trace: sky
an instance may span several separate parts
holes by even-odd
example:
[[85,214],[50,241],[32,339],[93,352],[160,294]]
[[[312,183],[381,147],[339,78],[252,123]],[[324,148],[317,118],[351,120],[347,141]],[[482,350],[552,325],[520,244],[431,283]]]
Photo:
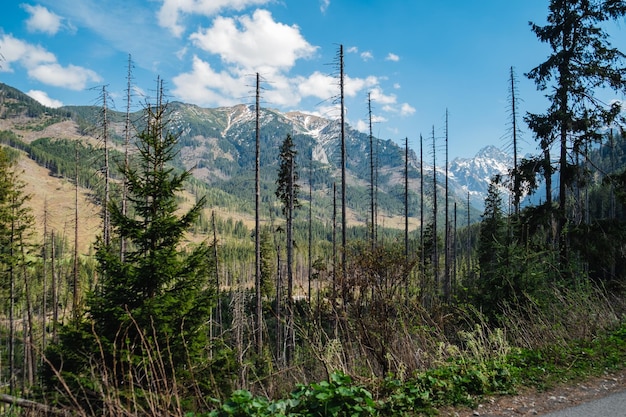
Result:
[[[3,0],[0,17],[0,82],[13,86],[48,106],[77,105],[100,105],[102,89],[106,87],[110,107],[125,112],[129,55],[132,63],[132,97],[135,110],[154,98],[158,79],[163,79],[167,99],[210,108],[255,102],[255,73],[261,76],[261,106],[286,111],[301,111],[332,119],[339,119],[339,48],[343,46],[344,58],[346,121],[353,127],[368,133],[368,95],[371,103],[374,136],[403,144],[407,137],[411,148],[419,152],[420,134],[429,147],[434,133],[438,149],[443,149],[447,121],[449,157],[470,157],[487,145],[511,149],[510,68],[514,69],[520,122],[526,112],[542,112],[548,106],[543,94],[523,75],[545,60],[550,51],[530,30],[529,21],[545,25],[549,0],[95,0]],[[521,125],[522,152],[532,152],[537,148],[528,129]],[[623,38],[620,23],[613,31]]]

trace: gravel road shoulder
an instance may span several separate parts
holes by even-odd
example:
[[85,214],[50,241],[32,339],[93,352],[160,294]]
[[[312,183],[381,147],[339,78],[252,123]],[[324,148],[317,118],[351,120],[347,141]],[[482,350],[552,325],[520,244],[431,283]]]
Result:
[[597,399],[605,397],[615,392],[626,391],[626,369],[619,372],[607,374],[600,377],[595,377],[569,385],[565,384],[560,385],[543,392],[528,388],[519,389],[518,395],[512,396],[502,396],[486,398],[475,409],[446,409],[440,410],[440,416],[459,417],[481,416],[486,417],[510,417],[543,415],[555,411],[571,407]]

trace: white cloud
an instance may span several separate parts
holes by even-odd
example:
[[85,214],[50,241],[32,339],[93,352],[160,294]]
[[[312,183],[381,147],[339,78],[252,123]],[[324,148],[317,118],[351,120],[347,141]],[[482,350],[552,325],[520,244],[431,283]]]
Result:
[[408,116],[414,114],[416,111],[416,109],[408,104],[409,103],[404,103],[401,105],[400,114],[403,116]]
[[29,90],[26,94],[40,103],[45,106],[52,108],[57,108],[63,106],[62,102],[58,100],[50,98],[46,92],[39,90]]
[[1,71],[13,71],[11,66],[15,63],[19,64],[25,68],[29,76],[45,84],[77,90],[84,89],[88,82],[98,82],[102,79],[93,71],[80,66],[71,65],[64,67],[59,64],[55,55],[49,52],[40,46],[27,43],[10,35],[3,35],[0,39],[0,50],[2,51],[5,61]]
[[400,89],[401,87],[402,86],[398,83],[394,83],[393,86],[394,89]]
[[212,68],[210,64],[195,56],[193,59],[192,71],[175,76],[172,81],[175,87],[172,92],[176,96],[184,101],[203,106],[230,106],[241,102],[241,98],[247,93],[246,81],[240,78],[234,77],[230,74],[226,72],[217,72]]
[[358,47],[354,46],[347,48],[347,53],[358,53]]
[[396,96],[392,94],[388,95],[384,94],[381,88],[377,87],[378,88],[373,88],[371,91],[371,99],[376,103],[384,104],[386,105],[395,104],[397,100]]
[[28,75],[45,84],[75,90],[81,90],[85,88],[89,82],[98,82],[102,80],[94,71],[81,67],[69,64],[66,68],[57,63],[46,64],[38,65],[33,68],[28,69]]
[[222,61],[253,71],[260,72],[289,69],[294,65],[297,59],[311,57],[315,52],[317,48],[309,44],[301,35],[298,27],[275,22],[268,11],[259,9],[251,16],[243,16],[236,18],[219,17],[215,19],[212,27],[195,33],[190,36],[195,45],[208,52],[220,55]]
[[0,39],[0,49],[2,52],[4,59],[3,71],[12,72],[11,63],[20,63],[28,68],[33,67],[39,64],[56,62],[56,58],[53,54],[38,46],[27,43],[10,35],[3,35]]
[[266,4],[274,0],[163,0],[163,4],[157,14],[159,25],[168,29],[176,36],[180,37],[185,30],[185,27],[179,23],[182,14],[196,14],[206,16],[211,16],[215,15],[221,11],[226,9],[240,11],[250,6],[256,6]]
[[27,30],[30,32],[41,32],[53,35],[57,33],[61,27],[61,17],[50,11],[46,8],[39,5],[33,6],[26,4],[21,5],[31,16],[26,21]]
[[398,62],[400,59],[401,58],[397,55],[393,53],[389,53],[385,59],[389,61]]
[[369,51],[364,51],[366,52],[362,52],[360,55],[363,60],[366,61],[373,59],[373,54]]
[[325,13],[330,5],[330,0],[321,0],[320,3],[320,9],[322,13]]
[[185,46],[177,51],[175,54],[175,55],[179,60],[183,60],[188,51],[188,47]]
[[[369,76],[365,78],[352,78],[348,76],[345,76],[344,81],[344,94],[349,97],[354,97],[358,94],[365,89],[368,89],[378,85],[379,81],[377,77],[373,76]],[[338,82],[335,78],[335,85],[338,85]],[[338,91],[338,87],[335,87],[337,91]]]
[[339,91],[338,82],[337,78],[331,76],[320,72],[316,71],[307,78],[302,77],[297,84],[299,93],[303,96],[314,97],[324,100],[337,96]]
[[[369,120],[359,119],[356,123],[356,129],[361,132],[364,133],[369,133]],[[377,115],[372,115],[372,125],[379,123],[384,123],[388,121],[388,119],[384,117]]]

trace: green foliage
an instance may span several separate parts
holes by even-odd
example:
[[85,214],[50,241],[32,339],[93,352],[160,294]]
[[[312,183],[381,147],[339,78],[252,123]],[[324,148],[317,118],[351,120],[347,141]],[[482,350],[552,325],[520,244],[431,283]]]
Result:
[[264,297],[271,297],[275,294],[274,273],[276,269],[276,250],[274,246],[273,238],[269,229],[264,227],[261,232],[260,242],[261,262],[261,292]]
[[285,400],[270,401],[263,397],[253,396],[250,392],[241,390],[234,392],[232,396],[209,415],[211,417],[285,416],[294,417],[363,417],[378,415],[377,405],[369,391],[362,387],[353,385],[350,377],[341,373],[332,373],[329,381],[305,385],[301,385]]
[[173,361],[183,367],[189,356],[197,357],[204,348],[204,334],[203,327],[211,307],[211,292],[206,288],[209,281],[209,247],[202,244],[184,253],[180,247],[186,230],[190,229],[198,217],[204,203],[202,198],[186,213],[178,215],[176,193],[181,190],[186,179],[190,176],[190,172],[176,173],[165,165],[173,158],[176,136],[169,132],[163,134],[164,125],[161,112],[147,114],[154,120],[147,130],[138,135],[139,155],[138,168],[132,167],[123,172],[130,192],[131,215],[123,214],[120,203],[112,202],[111,207],[111,222],[117,235],[129,242],[129,248],[122,259],[114,247],[100,243],[97,255],[104,277],[101,290],[95,294],[90,304],[90,311],[101,334],[111,340],[130,318],[137,321],[139,328],[143,331],[154,332],[158,339],[169,343]]
[[611,331],[600,334],[592,340],[578,340],[566,345],[552,345],[537,349],[517,349],[509,356],[508,360],[512,368],[517,370],[516,375],[519,385],[532,386],[542,390],[563,382],[576,381],[591,376],[601,375],[609,371],[622,370],[626,361],[626,323],[622,323],[619,327]]
[[376,415],[376,405],[370,392],[361,387],[353,385],[350,377],[338,372],[330,375],[330,380],[311,384],[307,386],[301,385],[291,395],[291,399],[295,400],[290,408],[297,415],[316,417],[355,417]]
[[[50,363],[52,369],[62,370],[64,362],[72,358],[74,368],[63,379],[79,379],[80,389],[71,393],[82,398],[81,390],[93,382],[94,372],[103,373],[103,378],[113,378],[112,384],[126,390],[167,389],[163,381],[174,380],[191,390],[196,376],[205,375],[209,381],[221,381],[223,389],[228,390],[229,381],[218,372],[210,378],[211,364],[208,360],[208,320],[213,304],[212,271],[210,247],[204,243],[183,247],[185,235],[197,219],[205,201],[201,199],[187,212],[179,213],[178,196],[190,172],[177,173],[167,163],[173,158],[176,135],[166,132],[162,109],[147,108],[146,112],[150,122],[146,130],[138,135],[139,158],[122,171],[128,186],[130,209],[125,213],[120,202],[113,200],[109,206],[114,239],[111,243],[99,241],[96,255],[102,279],[87,300],[87,314],[83,321],[72,323],[68,331],[78,332],[83,327],[91,328],[94,337],[76,338],[90,340],[90,348],[97,342],[98,349],[89,354],[83,353],[82,344],[64,338],[51,350]],[[126,239],[125,252],[121,254],[117,239]],[[201,384],[212,392],[219,388]],[[223,372],[228,372],[231,367],[225,366]],[[93,373],[81,378],[83,372]]]

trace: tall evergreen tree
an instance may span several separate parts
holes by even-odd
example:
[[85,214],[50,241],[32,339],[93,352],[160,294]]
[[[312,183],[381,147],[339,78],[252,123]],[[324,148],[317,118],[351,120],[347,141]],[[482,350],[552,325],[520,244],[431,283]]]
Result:
[[[17,282],[26,260],[24,249],[28,232],[33,225],[34,219],[30,210],[26,204],[30,197],[24,193],[24,184],[20,179],[14,162],[0,145],[0,286],[4,299],[8,300],[9,336],[8,344],[9,388],[11,394],[15,392],[17,379],[16,356],[16,307],[15,302],[18,298],[18,292],[21,285]],[[24,280],[28,278],[21,276]]]
[[290,364],[291,356],[295,339],[293,318],[293,250],[294,246],[293,235],[293,226],[294,210],[299,207],[298,196],[299,189],[296,159],[297,152],[290,133],[288,134],[283,142],[280,151],[280,164],[278,173],[276,195],[283,205],[282,210],[286,223],[287,281],[288,315],[287,364]]
[[111,341],[123,326],[128,325],[129,315],[133,317],[143,331],[152,331],[152,327],[163,340],[169,340],[176,363],[185,364],[186,354],[199,355],[205,343],[203,327],[211,309],[211,292],[208,288],[210,270],[206,264],[211,258],[208,245],[204,243],[186,250],[181,247],[184,236],[200,214],[205,202],[203,197],[186,213],[178,215],[177,193],[181,191],[191,172],[176,173],[168,164],[174,157],[177,136],[167,130],[166,105],[161,105],[154,108],[146,107],[147,127],[137,136],[139,160],[136,167],[120,167],[128,188],[132,215],[123,214],[121,205],[115,201],[110,204],[111,224],[118,236],[129,244],[123,262],[118,251],[113,251],[111,245],[99,244],[97,258],[104,274],[102,288],[91,300],[90,311],[98,329]]
[[626,88],[626,68],[621,66],[624,54],[610,45],[607,32],[602,28],[605,22],[618,19],[626,14],[626,3],[622,0],[550,0],[547,25],[540,26],[531,22],[531,28],[541,42],[548,43],[552,52],[545,61],[530,71],[527,76],[535,82],[540,91],[549,91],[546,95],[551,103],[544,114],[528,114],[526,119],[530,128],[547,149],[555,141],[559,151],[559,196],[557,216],[557,231],[562,268],[568,259],[567,236],[568,213],[567,204],[568,192],[580,176],[575,162],[575,155],[585,148],[586,144],[598,142],[601,138],[600,129],[612,123],[619,115],[621,108],[619,102],[608,106],[596,97],[596,90],[606,88],[623,92]]
[[[87,309],[72,326],[65,326],[58,344],[48,350],[49,364],[60,368],[76,382],[74,395],[82,398],[85,384],[91,383],[94,372],[102,372],[102,378],[114,376],[114,382],[124,389],[154,389],[150,384],[166,378],[180,382],[198,377],[207,361],[208,323],[213,303],[210,247],[204,243],[193,246],[184,242],[185,235],[199,216],[204,204],[203,197],[187,212],[181,213],[177,198],[191,171],[178,172],[169,165],[175,155],[176,135],[167,130],[166,104],[145,108],[145,129],[137,135],[137,161],[119,167],[127,186],[129,210],[125,215],[120,201],[111,201],[109,206],[113,240],[108,245],[100,238],[98,242],[96,256],[101,274],[101,283],[87,299]],[[126,252],[122,254],[115,244],[120,238],[126,241]],[[54,372],[47,370],[48,381],[55,385]],[[149,378],[145,366],[154,373]],[[97,371],[93,368],[96,363],[100,364]],[[193,371],[188,364],[194,364]]]
[[500,259],[506,236],[506,226],[502,206],[502,199],[498,186],[499,179],[495,178],[490,184],[485,202],[485,206],[480,227],[478,258],[480,269],[480,279],[476,282],[477,303],[489,315],[493,314],[501,300],[503,283],[506,274],[500,274]]

